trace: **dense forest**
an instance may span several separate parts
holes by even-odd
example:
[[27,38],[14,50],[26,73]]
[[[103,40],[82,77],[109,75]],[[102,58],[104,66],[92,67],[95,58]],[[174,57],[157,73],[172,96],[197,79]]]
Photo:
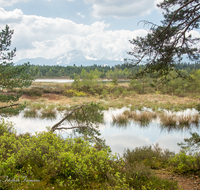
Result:
[[[77,67],[76,65],[72,66],[65,66],[67,67],[57,65],[55,66],[48,66],[42,65],[44,66],[32,66],[33,68],[38,67],[39,72],[38,70],[37,78],[57,78],[55,77],[64,78],[69,78],[74,79],[75,76],[79,74],[80,78],[84,78],[87,74],[91,74],[98,78],[105,79],[111,79],[115,76],[119,79],[125,79],[130,78],[130,74],[135,70],[139,69],[139,67],[129,68],[125,65],[118,65],[114,67],[106,66],[95,65],[91,66],[85,66]],[[185,70],[187,74],[193,73],[194,75],[194,72],[200,69],[200,64],[198,63],[193,64],[187,63],[182,63],[177,65],[177,68],[181,70]]]

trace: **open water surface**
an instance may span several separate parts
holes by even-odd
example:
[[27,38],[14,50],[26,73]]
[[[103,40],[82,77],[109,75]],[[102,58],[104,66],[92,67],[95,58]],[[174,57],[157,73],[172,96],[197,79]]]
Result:
[[[165,149],[169,149],[171,151],[179,152],[179,147],[177,143],[183,142],[183,138],[190,137],[190,132],[198,132],[198,127],[194,127],[189,130],[184,129],[177,131],[171,131],[170,133],[166,130],[161,130],[161,126],[159,122],[155,121],[151,122],[148,126],[142,127],[138,123],[132,122],[125,128],[120,128],[112,125],[112,114],[117,115],[123,112],[126,108],[120,109],[110,109],[104,112],[104,116],[105,124],[100,126],[101,136],[103,138],[106,140],[106,144],[111,147],[113,153],[117,153],[122,154],[124,150],[128,148],[133,150],[135,147],[139,147],[156,143],[159,143],[160,146]],[[24,133],[28,132],[33,134],[40,131],[46,131],[46,125],[51,127],[63,118],[60,114],[57,118],[53,120],[36,118],[37,119],[31,118],[24,118],[22,113],[18,116],[13,116],[7,120],[14,122],[18,133]],[[186,112],[182,112],[182,114],[192,113],[195,110],[187,110]],[[67,132],[62,132],[62,136],[67,136]],[[176,114],[181,114],[181,112],[180,112]]]
[[[75,80],[71,79],[36,79],[35,82],[44,82],[51,83],[49,82],[58,83],[71,83]],[[104,83],[109,83],[113,80],[98,80]],[[119,80],[118,83],[126,83],[130,81],[127,80]]]

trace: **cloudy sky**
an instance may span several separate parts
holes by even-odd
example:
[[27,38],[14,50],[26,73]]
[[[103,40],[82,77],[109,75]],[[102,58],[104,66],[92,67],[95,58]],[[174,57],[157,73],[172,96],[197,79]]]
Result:
[[142,23],[138,24],[139,20],[148,20],[158,24],[163,17],[161,11],[156,7],[156,3],[160,0],[75,0],[0,0],[0,25],[1,29],[5,28],[5,25],[8,24],[10,28],[14,30],[14,34],[12,40],[12,47],[17,47],[17,53],[14,61],[24,58],[33,58],[37,57],[52,58],[71,50],[76,49],[81,50],[86,57],[90,59],[102,59],[121,60],[126,55],[126,51],[130,51],[130,45],[129,40],[134,38],[139,35],[142,36],[146,35],[149,27],[143,25]]

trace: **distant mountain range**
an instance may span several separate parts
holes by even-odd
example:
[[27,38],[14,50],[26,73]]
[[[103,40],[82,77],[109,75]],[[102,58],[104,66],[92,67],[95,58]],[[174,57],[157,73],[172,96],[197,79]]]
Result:
[[47,59],[39,57],[37,58],[32,58],[22,59],[15,63],[18,65],[20,65],[26,62],[30,62],[31,65],[47,65],[54,66],[52,65],[69,66],[73,66],[74,64],[77,66],[90,66],[95,65],[93,64],[104,66],[102,65],[113,66],[123,63],[121,61],[111,60],[92,60],[86,59],[86,58],[80,50],[71,50],[73,51],[69,51],[65,54],[63,54],[52,59]]

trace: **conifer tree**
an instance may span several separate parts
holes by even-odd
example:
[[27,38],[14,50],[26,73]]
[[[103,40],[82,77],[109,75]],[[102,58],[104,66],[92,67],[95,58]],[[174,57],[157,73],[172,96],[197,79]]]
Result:
[[24,106],[21,105],[16,103],[19,99],[22,94],[23,93],[19,93],[21,88],[30,86],[33,79],[36,74],[36,69],[35,71],[30,69],[30,64],[28,63],[23,63],[25,64],[15,66],[13,62],[12,61],[16,53],[16,47],[12,50],[8,49],[11,45],[11,39],[14,32],[14,30],[10,30],[8,25],[7,24],[4,30],[3,28],[0,34],[0,113],[18,113]]
[[181,75],[177,68],[177,64],[181,62],[183,58],[183,55],[187,55],[187,56],[190,61],[195,61],[199,59],[199,51],[197,43],[199,42],[199,38],[193,37],[191,31],[195,29],[199,29],[200,13],[200,4],[199,0],[165,0],[156,6],[160,7],[163,11],[164,20],[161,23],[161,25],[157,25],[152,23],[148,21],[141,21],[145,24],[149,24],[151,27],[149,32],[146,37],[138,37],[129,41],[133,46],[132,51],[127,53],[135,57],[132,59],[128,59],[126,63],[129,66],[135,66],[139,64],[145,64],[144,70],[137,72],[135,76],[138,77],[142,76],[146,73],[150,73],[152,76],[154,72],[155,73],[164,76],[168,75],[171,70],[175,70]]

